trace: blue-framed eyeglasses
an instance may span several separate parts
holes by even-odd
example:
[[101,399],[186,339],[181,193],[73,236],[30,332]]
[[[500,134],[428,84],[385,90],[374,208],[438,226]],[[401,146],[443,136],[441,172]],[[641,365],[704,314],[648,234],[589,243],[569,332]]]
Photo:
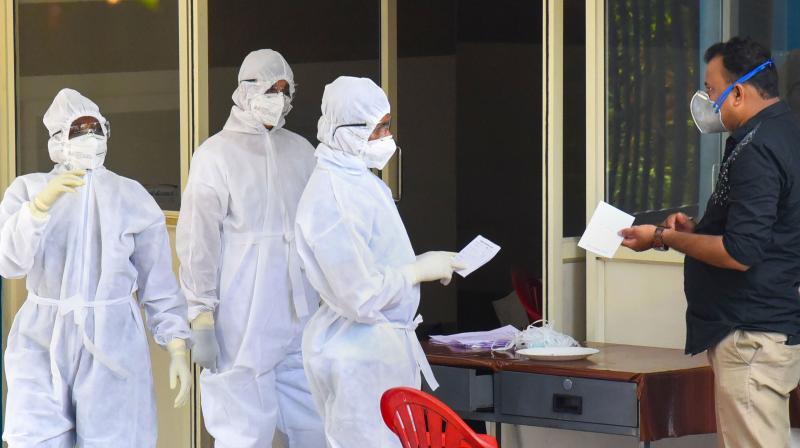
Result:
[[720,108],[736,84],[741,84],[747,81],[753,77],[757,74],[765,69],[769,66],[775,64],[771,59],[764,62],[728,86],[713,104],[713,108],[715,113],[719,113]]

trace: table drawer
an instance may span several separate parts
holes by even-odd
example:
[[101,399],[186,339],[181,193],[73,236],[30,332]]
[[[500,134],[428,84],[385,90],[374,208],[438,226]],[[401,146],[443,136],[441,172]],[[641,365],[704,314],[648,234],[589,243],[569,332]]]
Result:
[[494,404],[493,376],[491,371],[479,371],[474,369],[431,365],[433,372],[440,386],[436,391],[432,392],[425,385],[425,390],[435,396],[456,411],[471,412],[492,408]]
[[500,413],[528,417],[554,419],[632,427],[638,427],[638,402],[635,383],[512,372],[500,372],[498,376],[500,391],[499,409]]

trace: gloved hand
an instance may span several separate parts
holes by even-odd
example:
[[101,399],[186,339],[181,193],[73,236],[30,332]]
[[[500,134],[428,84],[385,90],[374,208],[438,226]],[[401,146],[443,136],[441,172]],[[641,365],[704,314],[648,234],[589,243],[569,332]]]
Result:
[[180,381],[180,386],[178,394],[175,399],[174,404],[175,408],[183,407],[189,401],[189,393],[191,389],[192,377],[187,350],[186,343],[183,339],[174,339],[167,344],[167,349],[170,355],[171,359],[169,370],[170,389],[174,390],[177,386],[177,382]]
[[417,256],[415,262],[406,266],[404,269],[412,276],[415,284],[423,282],[438,280],[444,285],[448,285],[452,278],[453,271],[465,267],[453,259],[458,253],[441,251],[430,251]]
[[205,312],[200,314],[191,322],[193,343],[192,355],[194,362],[203,367],[215,371],[217,368],[217,359],[220,349],[216,337],[214,325],[213,312]]
[[63,194],[75,192],[77,187],[84,185],[83,177],[86,173],[82,170],[72,170],[56,175],[48,184],[30,203],[30,209],[33,215],[42,219],[46,217],[48,212],[53,205]]

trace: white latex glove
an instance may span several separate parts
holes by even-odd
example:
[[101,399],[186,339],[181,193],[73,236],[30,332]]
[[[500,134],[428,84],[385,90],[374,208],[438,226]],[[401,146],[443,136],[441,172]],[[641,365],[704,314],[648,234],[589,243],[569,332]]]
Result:
[[77,187],[84,185],[83,177],[86,173],[82,170],[72,170],[56,175],[34,199],[30,203],[30,209],[34,216],[41,218],[46,217],[48,212],[53,205],[63,194],[75,192]]
[[193,343],[192,354],[193,361],[204,368],[216,371],[217,367],[217,359],[220,351],[215,332],[213,312],[205,312],[200,314],[191,322]]
[[170,387],[173,391],[178,385],[178,380],[180,383],[180,388],[174,402],[174,407],[177,408],[185,406],[189,400],[192,381],[192,376],[190,367],[186,342],[182,339],[174,339],[167,344],[167,349],[171,358],[169,369],[169,375]]
[[464,268],[464,266],[454,261],[454,257],[458,254],[453,252],[437,251],[430,251],[417,256],[415,262],[406,266],[404,269],[412,276],[415,284],[425,282],[438,280],[444,285],[448,285],[451,281],[454,270]]

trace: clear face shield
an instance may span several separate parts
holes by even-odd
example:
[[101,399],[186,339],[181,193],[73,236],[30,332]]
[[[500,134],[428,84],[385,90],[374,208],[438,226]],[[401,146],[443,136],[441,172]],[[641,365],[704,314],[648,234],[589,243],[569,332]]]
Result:
[[721,115],[721,108],[723,104],[735,85],[744,83],[769,66],[773,64],[773,60],[767,60],[737,80],[726,88],[716,101],[712,101],[706,92],[701,90],[697,91],[692,98],[690,104],[690,109],[692,117],[699,131],[704,134],[715,133],[720,133],[726,131]]

